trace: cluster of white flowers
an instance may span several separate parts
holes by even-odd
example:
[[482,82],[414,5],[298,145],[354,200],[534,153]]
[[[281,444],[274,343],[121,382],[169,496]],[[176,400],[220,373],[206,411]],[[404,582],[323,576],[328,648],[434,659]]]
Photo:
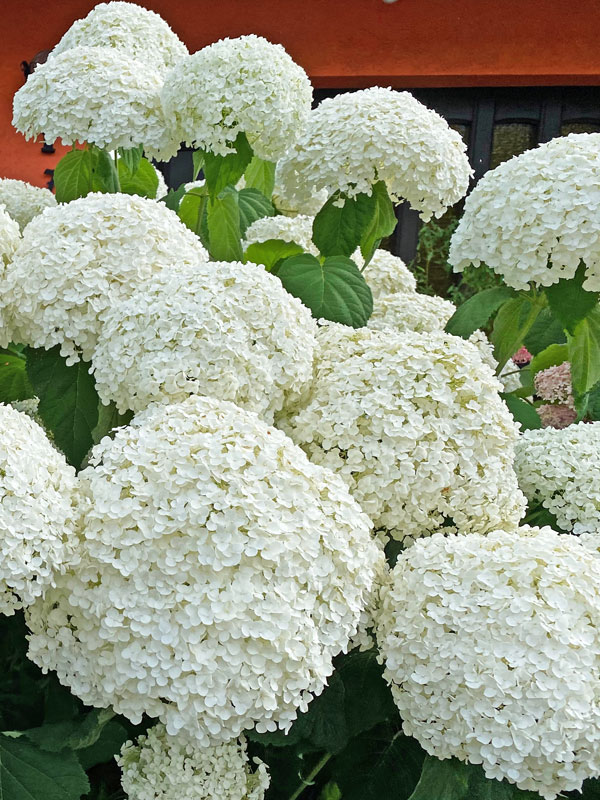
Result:
[[299,215],[292,217],[282,215],[260,218],[253,223],[246,229],[243,248],[247,249],[251,244],[260,243],[273,239],[289,242],[293,242],[300,246],[306,252],[318,256],[320,251],[312,241],[312,230],[314,217],[306,215]]
[[4,326],[0,333],[0,345],[5,346],[10,340],[46,349],[60,343],[62,353],[72,362],[79,359],[78,347],[84,360],[90,360],[107,310],[118,300],[129,295],[144,280],[152,278],[162,269],[202,263],[209,258],[198,239],[164,204],[140,197],[121,194],[92,194],[66,204],[47,209],[27,226],[19,248],[0,278],[0,313],[4,318]]
[[312,376],[313,355],[316,344],[316,323],[307,308],[284,289],[280,281],[261,266],[231,262],[209,262],[158,274],[108,311],[92,361],[98,392],[104,403],[115,400],[119,410],[141,410],[154,401],[179,401],[191,394],[200,394],[231,401],[271,422],[289,394],[299,393]]
[[74,540],[76,485],[75,470],[67,464],[64,457],[51,444],[42,428],[28,416],[9,406],[0,405],[0,613],[9,615],[33,602],[53,580],[56,571],[61,569]]
[[600,212],[600,133],[588,134],[573,134],[555,139],[509,160],[484,175],[466,201],[464,213],[452,238],[449,259],[455,271],[462,271],[467,265],[484,263],[503,276],[504,282],[517,289],[527,289],[530,285],[549,286],[564,278],[572,278],[582,260],[586,266],[586,279],[583,285],[589,291],[600,291],[600,226],[596,221]]
[[114,48],[139,61],[144,62],[154,69],[164,71],[173,66],[188,54],[187,48],[159,15],[134,3],[116,1],[97,4],[87,16],[74,22],[52,51],[50,58],[77,47],[95,47]]
[[[389,294],[412,292],[416,292],[416,278],[401,259],[385,249],[377,249],[364,272],[365,279],[371,289],[374,301]],[[365,262],[358,262],[360,267]]]
[[0,179],[0,205],[4,205],[6,211],[18,224],[21,230],[36,216],[42,212],[47,207],[56,205],[56,199],[51,191],[20,180],[6,179]]
[[144,144],[146,155],[164,160],[174,155],[178,150],[179,142],[174,140],[161,105],[160,97],[163,81],[161,73],[145,63],[134,59],[121,50],[102,47],[74,47],[54,57],[38,67],[14,96],[13,109],[13,126],[29,139],[43,133],[48,143],[60,139],[66,146],[83,141],[111,151],[120,147],[129,148]]
[[11,261],[20,243],[21,239],[20,231],[18,223],[13,219],[7,211],[5,205],[0,204],[0,270],[9,262]]
[[428,753],[443,759],[453,757],[481,765],[490,779],[506,779],[522,789],[536,791],[549,800],[564,791],[581,789],[583,779],[600,775],[600,707],[597,700],[600,677],[600,574],[595,556],[585,550],[575,537],[557,534],[549,528],[523,528],[512,532],[496,531],[485,536],[473,534],[446,537],[440,534],[419,542],[401,554],[382,593],[376,633],[385,668],[407,734],[415,737]]
[[428,109],[408,93],[376,87],[326,98],[312,113],[307,130],[289,150],[278,166],[281,198],[292,207],[307,201],[318,191],[326,189],[329,195],[339,190],[351,196],[363,192],[370,193],[373,183],[384,180],[391,196],[395,200],[406,199],[427,221],[432,215],[439,216],[466,193],[471,172],[462,139],[440,115]]
[[447,524],[480,532],[516,525],[526,505],[512,468],[513,446],[518,434],[514,421],[498,394],[500,384],[471,343],[438,331],[426,334],[353,329],[331,323],[319,328],[315,375],[310,391],[277,422],[315,463],[331,468],[345,479],[353,495],[378,528],[386,529],[396,539],[426,535]]
[[265,764],[256,758],[254,771],[247,755],[245,738],[202,747],[195,741],[184,735],[170,736],[160,723],[151,728],[134,743],[129,741],[124,744],[116,760],[122,771],[122,788],[132,800],[262,800],[271,780]]
[[182,730],[202,743],[227,740],[254,726],[259,731],[286,728],[324,686],[333,669],[332,658],[345,649],[355,633],[383,555],[369,534],[371,525],[340,478],[312,463],[284,434],[230,403],[194,396],[179,404],[152,406],[93,450],[89,467],[79,474],[83,497],[81,560],[29,609],[30,658],[44,670],[56,669],[59,679],[87,704],[107,706],[139,723],[144,712],[163,721],[172,736]]
[[430,296],[414,292],[398,292],[378,298],[374,305],[373,312],[367,327],[376,330],[414,331],[420,333],[424,333],[443,330],[446,324],[457,308],[449,301],[437,296]]
[[278,173],[276,169],[275,183],[272,195],[272,201],[279,213],[288,216],[304,215],[315,216],[328,200],[328,193],[326,189],[316,192],[309,197],[303,198],[293,198],[286,196],[285,189],[281,184],[278,178]]
[[515,456],[515,466],[520,486],[530,502],[540,503],[556,517],[559,526],[564,530],[572,530],[576,523],[585,526],[600,527],[600,422],[586,423],[581,422],[562,429],[549,427],[525,432],[517,444]]
[[189,145],[221,155],[232,152],[232,146],[240,132],[244,132],[257,157],[276,162],[303,129],[309,117],[312,99],[312,87],[304,70],[294,62],[282,46],[254,34],[233,39],[225,38],[187,57],[168,73],[162,94],[163,105],[167,116],[174,123],[179,139]]

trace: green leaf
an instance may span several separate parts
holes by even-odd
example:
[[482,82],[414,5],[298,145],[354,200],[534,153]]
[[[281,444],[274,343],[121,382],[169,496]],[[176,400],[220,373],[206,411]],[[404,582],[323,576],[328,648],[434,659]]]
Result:
[[552,344],[533,357],[528,367],[529,372],[532,378],[539,372],[554,366],[559,365],[568,360],[568,348],[566,344]]
[[571,364],[571,373],[574,392],[580,395],[587,393],[600,379],[600,309],[596,308],[591,312],[574,327],[573,334],[567,334],[569,360]]
[[445,328],[446,332],[466,339],[470,337],[473,332],[484,327],[495,312],[507,301],[515,295],[514,289],[506,286],[500,286],[481,291],[464,302],[451,317]]
[[94,158],[91,150],[70,150],[58,163],[54,171],[54,179],[56,199],[60,203],[68,203],[80,197],[84,197],[92,191],[92,174]]
[[260,159],[254,155],[244,173],[245,188],[254,188],[260,191],[265,197],[270,198],[274,188],[276,163]]
[[555,515],[552,513],[540,503],[529,507],[525,516],[520,524],[538,527],[548,526],[559,532],[564,532],[559,526]]
[[144,148],[142,144],[135,147],[129,148],[118,148],[118,152],[119,160],[123,162],[128,171],[132,176],[135,175],[142,160]]
[[539,800],[539,794],[521,790],[511,783],[486,778],[481,766],[468,764],[455,758],[442,760],[427,755],[424,763],[421,778],[409,800]]
[[89,364],[82,361],[67,367],[65,360],[60,354],[60,347],[56,346],[50,350],[27,349],[27,373],[35,393],[40,398],[38,413],[45,426],[53,435],[56,444],[64,453],[69,463],[78,468],[93,443],[92,433],[98,421],[98,407],[99,401],[93,377],[89,373]]
[[131,420],[133,416],[133,412],[127,411],[123,414],[119,413],[114,402],[105,405],[100,402],[98,409],[98,421],[92,433],[93,444],[97,444],[104,436],[108,435],[118,427],[128,424]]
[[357,328],[365,325],[372,312],[372,294],[357,266],[350,259],[340,256],[326,258],[323,263],[310,254],[303,254],[286,259],[276,272],[287,291],[298,298],[309,308],[316,319],[323,318]]
[[240,132],[233,144],[235,152],[222,157],[209,152],[204,153],[204,173],[207,187],[212,198],[216,197],[228,186],[234,186],[243,175],[252,158],[252,150],[244,133]]
[[159,179],[155,169],[148,159],[143,158],[139,161],[136,171],[132,173],[121,159],[118,163],[118,169],[121,192],[130,195],[138,195],[150,198],[156,198],[159,183]]
[[373,185],[372,190],[375,201],[375,208],[369,224],[363,234],[360,241],[361,252],[367,265],[382,239],[392,234],[395,229],[397,222],[392,201],[389,196],[385,182],[380,181]]
[[28,399],[34,397],[34,392],[26,372],[26,360],[24,356],[8,350],[0,350],[0,403],[8,403]]
[[353,198],[346,197],[337,191],[325,204],[315,217],[313,224],[313,241],[323,256],[331,256],[340,255],[348,257],[354,253],[367,229],[375,212],[376,201],[374,195],[369,195],[362,193]]
[[195,151],[192,153],[193,169],[193,181],[196,181],[201,170],[204,164],[204,151]]
[[13,738],[4,734],[0,736],[0,797],[9,800],[79,800],[89,789],[89,782],[74,752],[49,753],[41,751],[22,737]]
[[169,209],[177,212],[183,197],[186,193],[185,184],[181,184],[176,190],[170,189],[168,190],[167,195],[160,199]]
[[319,800],[342,800],[342,795],[340,790],[337,784],[333,782],[328,782],[323,788],[319,796]]
[[249,245],[245,252],[245,260],[257,264],[261,264],[265,266],[267,271],[271,271],[275,265],[285,259],[303,252],[302,247],[293,242],[287,242],[275,239],[270,239],[263,242],[255,243]]
[[511,393],[500,393],[515,421],[520,424],[521,431],[542,428],[541,420],[537,412],[533,406],[521,398]]
[[191,230],[198,235],[204,245],[207,246],[206,227],[207,222],[206,218],[208,210],[208,190],[203,186],[191,190],[184,195],[182,199],[177,213],[184,224]]
[[240,228],[240,212],[236,192],[224,192],[221,196],[209,200],[207,214],[207,220],[209,251],[211,256],[214,260],[233,261],[241,261],[243,257]]
[[93,156],[92,171],[92,191],[108,193],[115,193],[120,191],[120,184],[117,169],[113,158],[107,151],[97,148],[92,148],[91,151]]
[[114,761],[114,757],[118,754],[124,742],[131,738],[129,733],[123,725],[115,720],[111,720],[103,728],[96,742],[85,748],[79,750],[77,754],[82,767],[87,770],[96,765]]
[[534,322],[542,307],[541,302],[537,301],[532,301],[523,294],[506,301],[501,307],[496,316],[493,327],[491,338],[494,348],[494,356],[498,362],[498,374],[511,356],[523,345],[524,338]]
[[575,406],[581,418],[586,418],[592,421],[596,421],[600,420],[600,381],[587,393],[583,397],[583,402],[578,402],[579,397],[575,394]]
[[77,750],[89,747],[97,742],[104,727],[115,715],[111,709],[95,709],[71,720],[46,724],[39,727],[23,731],[21,735],[25,737],[40,749],[51,752],[59,752],[65,749]]
[[[417,742],[398,732],[390,733],[385,726],[378,729],[374,729],[352,740],[348,746],[334,761],[332,767],[333,775],[342,792],[343,800],[407,800],[419,780],[424,754]],[[437,800],[437,796],[433,793],[427,800]]]
[[561,279],[557,283],[545,288],[545,292],[552,314],[557,318],[568,333],[573,334],[577,324],[583,319],[597,306],[600,294],[596,292],[589,292],[583,289],[582,285],[585,279],[585,265],[581,262],[575,275],[572,279]]
[[339,659],[337,671],[345,687],[345,708],[346,725],[350,736],[354,737],[363,732],[388,719],[398,719],[398,713],[389,687],[383,677],[383,666],[377,663],[377,653],[375,649],[362,652],[355,650]]
[[242,237],[250,225],[257,220],[266,217],[274,216],[276,212],[270,200],[261,193],[258,189],[252,188],[244,188],[237,193],[240,216],[240,230]]
[[548,308],[543,308],[526,336],[524,340],[524,344],[527,349],[532,355],[536,355],[552,344],[561,344],[566,342],[566,337],[561,323],[553,316],[552,311]]

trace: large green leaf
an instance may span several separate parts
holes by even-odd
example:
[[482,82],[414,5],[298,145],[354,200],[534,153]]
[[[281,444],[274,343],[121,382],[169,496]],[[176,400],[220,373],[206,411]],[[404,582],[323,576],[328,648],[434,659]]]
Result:
[[554,366],[564,363],[569,358],[567,344],[552,344],[533,357],[528,367],[528,369],[532,377],[539,372]]
[[520,426],[521,430],[525,430],[538,429],[542,427],[541,420],[534,406],[523,399],[511,393],[500,393],[513,417]]
[[237,193],[240,216],[240,230],[242,237],[250,225],[257,220],[265,217],[274,216],[276,212],[270,200],[261,193],[258,189],[252,188],[244,188]]
[[540,800],[537,793],[523,791],[505,780],[499,781],[486,778],[482,767],[460,761],[456,758],[441,760],[427,755],[419,782],[409,800]]
[[89,364],[82,361],[67,367],[65,360],[60,354],[60,347],[56,346],[50,350],[27,349],[27,373],[35,393],[40,398],[38,413],[45,426],[52,434],[56,444],[64,453],[69,463],[78,468],[93,443],[92,433],[98,421],[98,407],[99,401],[93,377],[89,373]]
[[195,151],[192,153],[193,171],[193,180],[196,181],[201,170],[204,164],[204,151]]
[[350,736],[354,737],[387,719],[398,718],[398,713],[389,687],[383,677],[383,667],[378,663],[376,649],[362,652],[356,649],[337,660],[337,671],[345,687],[344,707],[347,726]]
[[585,266],[582,261],[573,279],[561,279],[557,283],[545,288],[545,292],[549,306],[554,316],[559,320],[566,331],[573,334],[577,324],[597,306],[600,295],[596,292],[589,292],[583,289],[582,285],[585,279]]
[[[341,789],[343,800],[407,800],[419,780],[424,754],[416,741],[405,736],[398,732],[392,734],[385,725],[361,735],[351,741],[347,748],[334,761],[332,767],[334,777]],[[437,800],[436,794],[432,794],[427,800]]]
[[167,195],[159,199],[170,209],[177,212],[179,208],[182,199],[186,193],[185,184],[181,184],[176,190],[170,189],[168,190]]
[[600,379],[600,309],[596,308],[575,326],[572,334],[567,334],[569,360],[571,364],[571,372],[573,388],[577,394],[582,395],[590,391]]
[[370,261],[376,249],[384,238],[391,235],[395,229],[397,221],[394,211],[394,207],[387,191],[387,187],[383,181],[378,181],[372,188],[375,205],[374,211],[369,224],[363,233],[360,242],[361,252],[366,263]]
[[327,257],[323,263],[310,254],[303,254],[286,259],[276,273],[287,290],[293,295],[297,297],[309,308],[316,319],[322,318],[358,328],[364,326],[371,315],[373,303],[371,291],[358,268],[350,259],[340,256]]
[[501,307],[496,316],[493,327],[491,338],[494,348],[494,355],[498,363],[498,373],[508,360],[523,344],[523,340],[543,307],[540,301],[530,299],[523,294],[506,301]]
[[244,173],[245,187],[258,189],[266,198],[271,198],[274,187],[276,163],[264,160],[254,155]]
[[108,193],[115,193],[120,191],[120,183],[117,168],[114,159],[107,151],[97,148],[90,148],[93,157],[92,170],[92,191]]
[[123,724],[115,720],[111,720],[103,727],[97,740],[92,744],[87,747],[80,749],[77,754],[82,767],[86,770],[98,764],[112,762],[114,758],[119,752],[124,742],[131,738],[129,733]]
[[207,226],[208,200],[208,192],[206,186],[195,188],[184,194],[179,205],[177,213],[184,224],[191,230],[198,235],[205,247],[208,247]]
[[207,212],[207,222],[209,251],[211,256],[214,260],[233,261],[241,261],[243,257],[241,242],[240,221],[240,212],[236,192],[225,192],[217,198],[209,200]]
[[55,168],[53,177],[54,181],[56,198],[59,203],[67,203],[73,200],[88,195],[92,190],[92,180],[94,161],[94,155],[90,149],[83,150],[71,150],[59,161]]
[[23,737],[14,738],[0,733],[0,797],[4,800],[79,800],[89,789],[89,782],[74,752],[66,750],[60,753],[51,753],[40,750]]
[[135,175],[143,157],[143,152],[144,148],[142,144],[138,146],[130,148],[118,148],[118,154],[119,158],[124,164],[131,175]]
[[524,344],[527,349],[532,355],[536,355],[552,344],[561,344],[566,342],[566,336],[564,332],[562,324],[554,316],[549,308],[543,308],[533,324],[530,330],[524,339]]
[[511,288],[506,286],[500,286],[481,291],[467,300],[459,306],[446,325],[445,330],[449,333],[467,339],[475,331],[484,327],[492,316],[501,306],[515,295],[515,291]]
[[159,182],[158,176],[154,167],[147,159],[142,158],[139,162],[135,171],[131,172],[123,160],[118,161],[118,169],[120,185],[120,191],[125,194],[136,195],[151,198],[155,198],[157,193]]
[[233,144],[235,152],[222,157],[209,152],[204,152],[204,173],[207,187],[212,198],[216,197],[228,186],[234,186],[243,175],[253,156],[252,150],[244,133],[240,132]]
[[34,397],[34,392],[26,372],[26,360],[25,355],[6,349],[0,350],[0,403],[8,403],[28,399]]
[[347,198],[338,191],[329,199],[315,217],[313,224],[313,232],[312,239],[323,256],[331,256],[340,255],[348,257],[353,254],[359,245],[363,236],[367,230],[375,212],[376,203],[375,196],[362,193],[353,198]]
[[265,241],[251,244],[245,251],[245,260],[258,264],[264,265],[267,271],[271,271],[278,263],[292,256],[297,255],[303,252],[302,247],[293,242],[288,242],[275,239],[270,239]]
[[104,727],[115,715],[111,709],[95,709],[70,720],[51,723],[23,731],[22,735],[39,748],[51,752],[60,752],[66,748],[74,750],[86,748],[96,743],[100,736]]

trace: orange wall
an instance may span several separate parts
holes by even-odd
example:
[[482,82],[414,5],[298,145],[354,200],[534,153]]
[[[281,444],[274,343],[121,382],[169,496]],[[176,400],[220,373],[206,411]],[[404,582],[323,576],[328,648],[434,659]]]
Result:
[[[390,5],[378,0],[145,0],[144,5],[160,13],[193,51],[221,37],[255,32],[283,45],[309,73],[316,87],[391,85],[399,87],[436,86],[600,84],[600,6],[597,0],[400,0]],[[96,0],[0,0],[4,35],[0,55],[0,177],[21,177],[43,186],[46,179],[42,170],[55,164],[59,155],[40,155],[40,144],[27,143],[10,126],[12,96],[22,83],[21,60],[30,60],[37,51],[52,47],[74,19],[85,15]]]

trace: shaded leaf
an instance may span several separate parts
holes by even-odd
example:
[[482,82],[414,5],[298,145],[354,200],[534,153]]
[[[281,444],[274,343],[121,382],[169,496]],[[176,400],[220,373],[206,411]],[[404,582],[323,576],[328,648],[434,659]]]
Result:
[[240,213],[236,192],[224,192],[221,196],[209,201],[207,210],[208,248],[211,256],[214,260],[233,261],[241,261],[243,257],[240,228]]
[[288,292],[297,297],[309,308],[316,319],[322,318],[348,325],[356,328],[364,326],[372,313],[372,294],[357,266],[350,259],[340,256],[327,257],[322,264],[313,255],[303,254],[286,259],[276,272]]
[[185,184],[181,184],[176,190],[170,189],[168,190],[167,195],[159,199],[170,209],[177,212],[179,208],[182,199],[186,192]]
[[352,738],[389,718],[398,718],[398,713],[389,687],[383,677],[383,666],[377,663],[377,652],[374,648],[367,651],[354,650],[337,660],[337,671],[345,687],[345,699],[344,708],[347,728]]
[[237,193],[240,217],[240,233],[243,236],[250,225],[257,220],[266,217],[274,216],[276,212],[270,200],[261,193],[258,189],[252,188],[244,188]]
[[323,256],[331,256],[340,255],[348,257],[353,254],[367,230],[375,212],[376,204],[375,196],[362,193],[353,198],[344,197],[340,192],[336,192],[325,204],[315,217],[313,224],[313,241]]
[[120,191],[119,179],[116,165],[114,159],[107,151],[97,148],[90,148],[93,157],[92,164],[92,191],[108,193],[116,193]]
[[120,191],[125,194],[136,195],[151,198],[155,198],[158,190],[159,182],[158,176],[154,167],[147,159],[144,158],[139,161],[136,171],[132,173],[123,161],[118,161],[118,169],[120,185]]
[[520,424],[521,431],[542,428],[541,420],[536,410],[532,405],[521,398],[511,393],[500,393],[515,421]]
[[421,778],[410,800],[466,800],[540,800],[537,793],[523,791],[505,780],[501,781],[486,778],[482,766],[469,764],[455,758],[442,760],[427,755],[424,763]]
[[381,240],[394,232],[397,222],[393,204],[388,194],[386,184],[382,181],[378,181],[372,188],[375,205],[371,219],[360,240],[361,252],[366,263],[370,261]]
[[135,175],[142,160],[144,148],[142,143],[140,145],[130,148],[118,148],[118,153],[119,159],[124,164],[131,176]]
[[8,403],[28,399],[34,397],[34,392],[28,377],[26,369],[26,360],[24,356],[7,350],[0,350],[0,403]]
[[582,285],[585,279],[585,266],[582,261],[573,279],[562,279],[544,290],[551,310],[556,319],[558,319],[566,331],[573,334],[577,324],[583,319],[597,306],[600,295],[596,292],[589,292],[583,289]]
[[86,770],[98,764],[111,762],[120,751],[121,747],[130,737],[129,733],[125,727],[119,722],[115,720],[110,720],[102,729],[96,741],[87,747],[80,749],[77,754],[82,767]]
[[201,151],[195,151],[192,153],[193,171],[193,181],[196,181],[201,170],[204,164],[204,153]]
[[78,800],[89,790],[89,782],[75,754],[71,751],[64,751],[59,754],[41,751],[23,737],[15,738],[2,734],[0,738],[0,797],[9,800]]
[[233,145],[235,152],[222,157],[209,152],[204,152],[204,174],[210,197],[216,197],[228,186],[234,186],[243,175],[253,156],[252,150],[244,133],[240,131]]
[[255,155],[251,160],[244,174],[245,188],[254,188],[258,190],[267,198],[271,198],[274,188],[276,163],[260,159]]
[[590,391],[600,379],[600,309],[596,308],[577,324],[572,335],[567,334],[569,360],[571,364],[571,372],[573,388],[577,394],[582,395]]
[[465,338],[469,338],[473,332],[486,326],[490,319],[502,305],[515,295],[514,289],[506,286],[500,286],[484,290],[474,295],[459,306],[446,325],[445,329],[447,333]]
[[552,311],[548,308],[543,308],[524,339],[524,344],[527,349],[532,355],[536,355],[546,348],[551,344],[561,344],[566,342],[566,337],[561,323],[553,316]]
[[541,310],[542,306],[539,302],[533,302],[523,294],[506,301],[499,310],[494,322],[491,338],[494,348],[494,356],[498,363],[498,374],[509,358],[523,345],[524,338],[530,329]]
[[184,194],[177,213],[184,224],[197,235],[198,235],[205,247],[208,245],[208,238],[206,235],[208,204],[208,193],[206,187],[198,187]]
[[89,747],[94,744],[99,738],[105,725],[114,717],[114,712],[110,709],[95,709],[70,720],[46,724],[39,727],[23,731],[21,735],[25,737],[40,749],[50,752],[59,752],[65,749],[76,750]]
[[93,443],[92,433],[98,421],[98,408],[99,400],[95,387],[94,379],[89,373],[89,364],[82,361],[67,367],[64,357],[60,355],[60,347],[57,346],[49,350],[27,349],[27,373],[35,393],[40,398],[38,413],[45,426],[53,435],[56,445],[62,450],[70,464],[78,468]]

